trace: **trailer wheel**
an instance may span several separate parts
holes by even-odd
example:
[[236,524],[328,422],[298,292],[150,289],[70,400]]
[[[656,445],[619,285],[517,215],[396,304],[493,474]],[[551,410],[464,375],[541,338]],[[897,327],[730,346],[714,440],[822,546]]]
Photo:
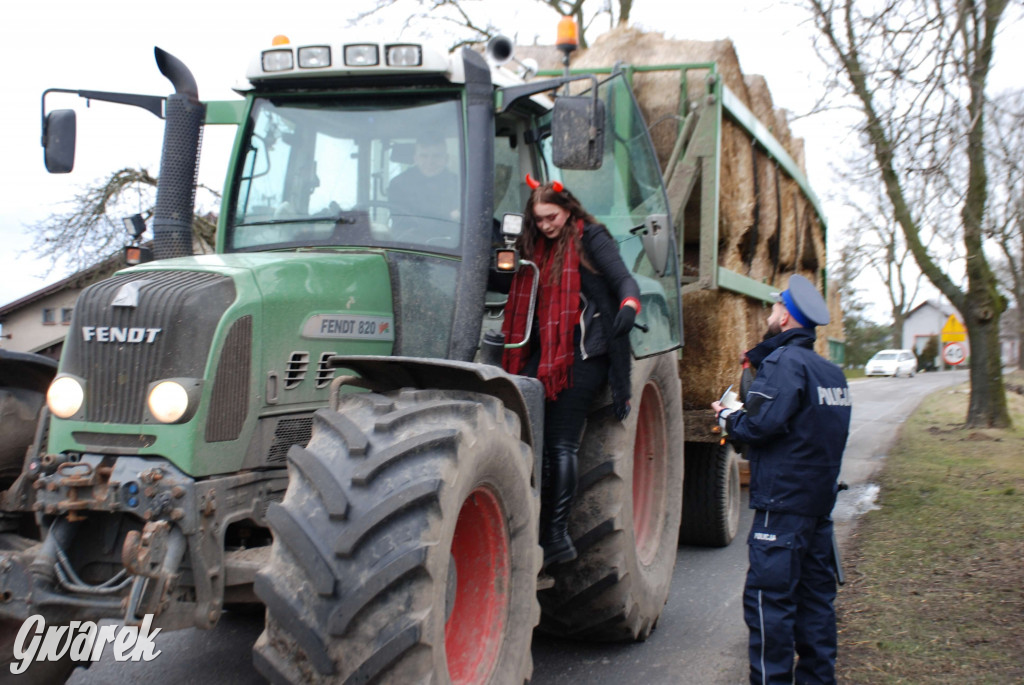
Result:
[[542,559],[538,538],[539,500],[532,485],[533,453],[521,440],[518,418],[493,397],[467,392],[405,390],[386,394],[353,394],[343,399],[337,412],[326,409],[317,412],[310,444],[289,451],[289,483],[283,502],[271,505],[266,516],[274,536],[270,564],[256,577],[255,590],[267,607],[266,627],[253,649],[256,668],[272,682],[363,683],[451,682],[456,683],[524,682],[532,675],[531,638],[539,616],[535,585]]
[[731,444],[688,442],[685,446],[685,476],[683,492],[683,510],[679,541],[684,544],[717,547],[728,546],[736,536],[739,524],[741,500],[739,458]]
[[556,585],[541,593],[542,629],[550,634],[605,641],[645,640],[654,628],[666,600],[675,563],[682,488],[672,486],[682,481],[682,452],[681,391],[674,358],[670,353],[634,362],[632,403],[634,410],[625,422],[620,422],[604,410],[590,416],[580,451],[578,492],[570,517],[570,533],[579,555],[574,562],[549,567]]

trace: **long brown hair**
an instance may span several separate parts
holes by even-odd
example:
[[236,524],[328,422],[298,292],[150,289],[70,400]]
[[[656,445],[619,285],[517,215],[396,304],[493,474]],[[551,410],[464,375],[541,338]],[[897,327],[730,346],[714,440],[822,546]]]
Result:
[[558,237],[553,240],[552,251],[548,258],[553,260],[553,272],[556,284],[560,281],[564,258],[569,242],[573,242],[582,265],[595,274],[597,270],[591,263],[582,247],[581,232],[575,229],[577,222],[581,220],[586,224],[598,224],[597,220],[585,210],[579,200],[567,189],[558,184],[561,190],[556,190],[552,181],[538,185],[532,190],[524,211],[524,229],[516,242],[516,247],[525,259],[534,260],[534,255],[538,240],[547,240],[537,225],[533,207],[538,203],[554,204],[568,211],[569,215],[563,228]]

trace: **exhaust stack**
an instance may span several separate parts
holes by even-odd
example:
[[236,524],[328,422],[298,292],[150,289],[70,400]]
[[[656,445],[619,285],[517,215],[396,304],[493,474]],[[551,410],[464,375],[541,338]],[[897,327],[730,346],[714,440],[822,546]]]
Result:
[[202,128],[205,118],[205,105],[199,101],[196,81],[187,67],[174,56],[157,47],[154,50],[157,64],[162,74],[170,80],[176,91],[165,100],[165,132],[162,152],[156,203],[152,226],[154,237],[154,258],[161,259],[193,255],[192,226]]

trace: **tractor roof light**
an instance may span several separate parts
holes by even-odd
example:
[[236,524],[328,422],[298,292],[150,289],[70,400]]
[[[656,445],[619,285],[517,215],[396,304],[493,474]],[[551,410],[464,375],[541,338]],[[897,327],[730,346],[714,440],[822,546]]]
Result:
[[375,44],[351,44],[344,46],[344,62],[346,66],[376,66],[380,64],[379,47]]
[[298,48],[298,64],[300,68],[308,69],[313,68],[323,68],[331,66],[331,51],[329,46],[323,45],[318,46],[307,46]]
[[395,67],[414,67],[422,66],[423,62],[422,47],[417,44],[394,44],[386,46],[386,61],[388,66]]
[[262,52],[262,67],[264,72],[278,72],[291,70],[294,66],[294,57],[291,48],[267,50]]
[[84,389],[82,385],[77,379],[70,376],[59,376],[51,384],[46,394],[47,405],[51,413],[61,419],[67,419],[76,415],[81,409],[84,403]]

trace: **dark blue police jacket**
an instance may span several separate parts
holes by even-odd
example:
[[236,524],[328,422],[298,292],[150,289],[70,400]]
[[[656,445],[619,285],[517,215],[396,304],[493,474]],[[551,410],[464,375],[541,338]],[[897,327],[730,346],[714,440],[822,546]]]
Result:
[[786,331],[760,344],[748,353],[758,372],[744,400],[744,409],[733,413],[727,417],[727,431],[731,439],[749,445],[748,456],[751,465],[750,508],[810,516],[829,515],[835,503],[838,476],[851,420],[851,402],[848,386],[841,369],[813,351],[814,331],[805,327]]

